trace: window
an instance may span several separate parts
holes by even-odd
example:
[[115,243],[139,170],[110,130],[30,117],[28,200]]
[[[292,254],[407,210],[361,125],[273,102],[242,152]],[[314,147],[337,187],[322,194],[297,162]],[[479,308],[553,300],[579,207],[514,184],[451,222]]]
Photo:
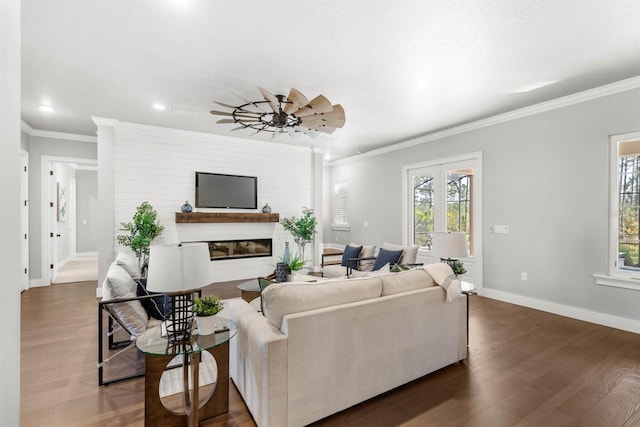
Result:
[[640,289],[640,234],[640,132],[610,136],[610,176],[609,255],[607,275],[595,274],[598,284],[635,289]]
[[333,194],[334,202],[334,211],[332,229],[349,229],[348,214],[348,192],[347,183],[334,184],[334,190]]
[[434,202],[433,198],[434,194],[434,178],[431,174],[422,176],[418,175],[413,177],[414,181],[413,186],[413,195],[414,199],[413,208],[414,213],[413,232],[413,240],[414,244],[431,248],[434,229]]
[[403,168],[409,189],[406,206],[407,210],[407,222],[406,226],[408,243],[418,245],[430,252],[432,248],[433,233],[439,231],[462,232],[466,234],[469,245],[469,254],[474,256],[474,242],[477,237],[474,231],[474,207],[476,200],[475,178],[479,170],[481,153],[473,153],[469,157],[445,159],[424,164],[408,166]]

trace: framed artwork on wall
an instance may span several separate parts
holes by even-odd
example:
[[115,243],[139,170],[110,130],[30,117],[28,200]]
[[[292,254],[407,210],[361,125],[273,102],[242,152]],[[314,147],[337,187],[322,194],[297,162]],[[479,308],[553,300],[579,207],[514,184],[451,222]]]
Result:
[[66,190],[64,186],[59,182],[57,184],[57,222],[65,222],[67,214],[67,199]]

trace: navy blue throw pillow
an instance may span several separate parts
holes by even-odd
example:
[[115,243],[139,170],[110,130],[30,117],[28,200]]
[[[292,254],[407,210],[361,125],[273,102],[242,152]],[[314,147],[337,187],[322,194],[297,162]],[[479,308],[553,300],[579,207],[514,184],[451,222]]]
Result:
[[399,262],[400,257],[402,256],[403,250],[393,251],[388,250],[383,248],[380,248],[379,252],[375,261],[373,269],[375,271],[379,270],[387,264],[393,265]]
[[358,246],[356,247],[347,245],[344,250],[342,258],[341,265],[346,267],[347,265],[347,260],[350,258],[358,258],[362,249],[363,246]]
[[137,296],[159,295],[157,297],[146,299],[140,301],[143,307],[151,317],[160,320],[165,320],[165,314],[168,314],[171,310],[171,300],[163,294],[149,292],[146,288],[146,279],[141,279],[137,281],[137,288],[136,292]]

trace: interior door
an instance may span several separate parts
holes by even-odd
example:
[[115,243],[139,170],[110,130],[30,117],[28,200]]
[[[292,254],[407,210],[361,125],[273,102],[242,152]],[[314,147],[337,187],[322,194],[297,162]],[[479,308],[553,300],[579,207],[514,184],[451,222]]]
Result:
[[20,248],[21,260],[20,283],[21,289],[25,290],[29,288],[29,204],[29,196],[28,163],[28,153],[22,150],[21,155],[21,196],[20,200],[21,222],[21,239]]
[[54,172],[53,174],[49,174],[49,198],[50,202],[49,207],[49,230],[45,231],[49,234],[48,242],[49,240],[49,258],[50,262],[49,275],[49,279],[48,283],[50,284],[55,281],[57,274],[57,264],[58,256],[57,239],[56,235],[58,234],[57,213],[58,205],[57,184],[57,180],[55,172],[55,165],[51,161],[49,170]]

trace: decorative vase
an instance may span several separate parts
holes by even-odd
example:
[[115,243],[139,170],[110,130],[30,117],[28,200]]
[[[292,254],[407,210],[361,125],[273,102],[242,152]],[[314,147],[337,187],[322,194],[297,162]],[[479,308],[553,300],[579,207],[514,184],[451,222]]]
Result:
[[184,213],[191,213],[193,208],[192,208],[191,204],[187,201],[182,205],[181,210]]
[[215,333],[216,325],[216,316],[215,315],[211,316],[196,316],[196,321],[199,335],[210,335]]
[[289,246],[289,242],[285,242],[285,246],[283,254],[283,261],[288,264],[289,263],[291,258]]
[[267,202],[263,208],[262,207],[262,212],[268,214],[272,212],[272,210],[268,203]]
[[278,262],[277,264],[276,262],[276,282],[280,283],[285,282],[287,281],[288,267],[286,263],[282,262]]

